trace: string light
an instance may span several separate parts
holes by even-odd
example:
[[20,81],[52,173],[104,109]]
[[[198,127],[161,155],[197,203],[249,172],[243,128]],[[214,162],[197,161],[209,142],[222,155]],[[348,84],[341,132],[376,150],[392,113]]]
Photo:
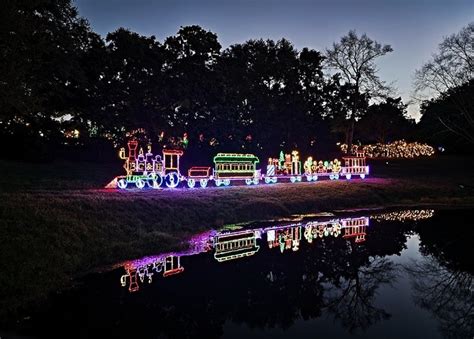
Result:
[[379,214],[370,217],[373,219],[379,221],[383,220],[386,221],[414,221],[431,218],[434,214],[434,210],[428,209],[419,210],[415,209],[413,210],[397,211]]
[[[385,144],[380,143],[361,146],[353,145],[353,152],[358,149],[361,149],[367,157],[374,158],[414,158],[424,156],[433,156],[436,150],[431,146],[427,144],[415,142],[407,142],[404,140],[400,140]],[[348,153],[348,148],[347,144],[340,144],[341,152]]]

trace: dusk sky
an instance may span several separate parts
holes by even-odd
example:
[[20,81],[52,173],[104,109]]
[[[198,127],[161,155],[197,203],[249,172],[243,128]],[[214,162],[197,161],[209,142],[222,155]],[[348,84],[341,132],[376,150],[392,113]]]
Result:
[[[94,30],[104,36],[120,27],[124,27],[144,35],[155,35],[159,41],[177,32],[182,25],[198,25],[217,34],[223,48],[235,43],[241,43],[249,39],[267,38],[274,39],[287,38],[299,49],[306,47],[323,50],[353,28],[359,33],[367,33],[369,37],[382,43],[391,44],[395,51],[380,59],[378,63],[381,79],[393,83],[406,103],[410,98],[414,71],[429,59],[443,37],[457,32],[474,19],[474,0],[393,1],[371,0],[362,1],[348,0],[318,1],[228,1],[224,0],[216,1],[179,0],[165,1],[139,0],[76,0],[75,3],[81,15],[87,18]],[[409,111],[414,117],[418,117],[418,109],[416,105],[411,105]]]

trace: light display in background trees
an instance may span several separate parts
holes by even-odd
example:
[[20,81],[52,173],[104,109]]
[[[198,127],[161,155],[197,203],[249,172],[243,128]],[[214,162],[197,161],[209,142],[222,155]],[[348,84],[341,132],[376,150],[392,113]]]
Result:
[[[407,142],[404,140],[399,140],[394,142],[386,144],[379,143],[360,146],[353,145],[351,154],[352,153],[358,150],[363,151],[366,157],[373,158],[413,158],[426,156],[427,157],[434,155],[435,151],[433,147],[425,143],[411,142]],[[348,146],[345,144],[340,144],[341,152],[348,153]]]
[[371,216],[371,219],[379,221],[381,220],[386,221],[414,221],[432,218],[434,214],[434,210],[430,209],[423,209],[421,210],[415,209],[412,210],[396,211],[378,214]]

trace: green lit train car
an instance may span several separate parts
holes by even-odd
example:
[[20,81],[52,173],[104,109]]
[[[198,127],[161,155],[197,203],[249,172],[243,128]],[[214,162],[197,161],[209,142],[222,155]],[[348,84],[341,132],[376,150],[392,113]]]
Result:
[[227,186],[230,185],[231,181],[238,180],[245,181],[246,185],[258,184],[261,176],[260,170],[257,170],[257,165],[259,162],[259,158],[252,154],[222,153],[218,153],[213,159],[215,167],[213,176],[217,187],[223,185]]

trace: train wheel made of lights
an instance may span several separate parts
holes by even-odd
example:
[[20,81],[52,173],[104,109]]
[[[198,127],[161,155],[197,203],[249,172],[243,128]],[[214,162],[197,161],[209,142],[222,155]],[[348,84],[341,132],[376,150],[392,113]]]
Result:
[[148,176],[147,183],[148,187],[156,189],[160,188],[161,185],[163,181],[163,177],[162,179],[161,175],[155,174],[151,174]]
[[194,188],[196,183],[194,179],[188,179],[187,182],[188,187],[190,188]]
[[144,180],[140,178],[136,180],[135,184],[137,188],[142,189],[144,188],[146,183],[145,180]]
[[180,180],[179,176],[177,172],[171,172],[167,174],[165,180],[166,186],[169,188],[176,188],[178,185],[180,181]]
[[128,183],[126,179],[124,178],[122,178],[118,180],[117,183],[118,188],[123,189],[125,189],[126,188]]

